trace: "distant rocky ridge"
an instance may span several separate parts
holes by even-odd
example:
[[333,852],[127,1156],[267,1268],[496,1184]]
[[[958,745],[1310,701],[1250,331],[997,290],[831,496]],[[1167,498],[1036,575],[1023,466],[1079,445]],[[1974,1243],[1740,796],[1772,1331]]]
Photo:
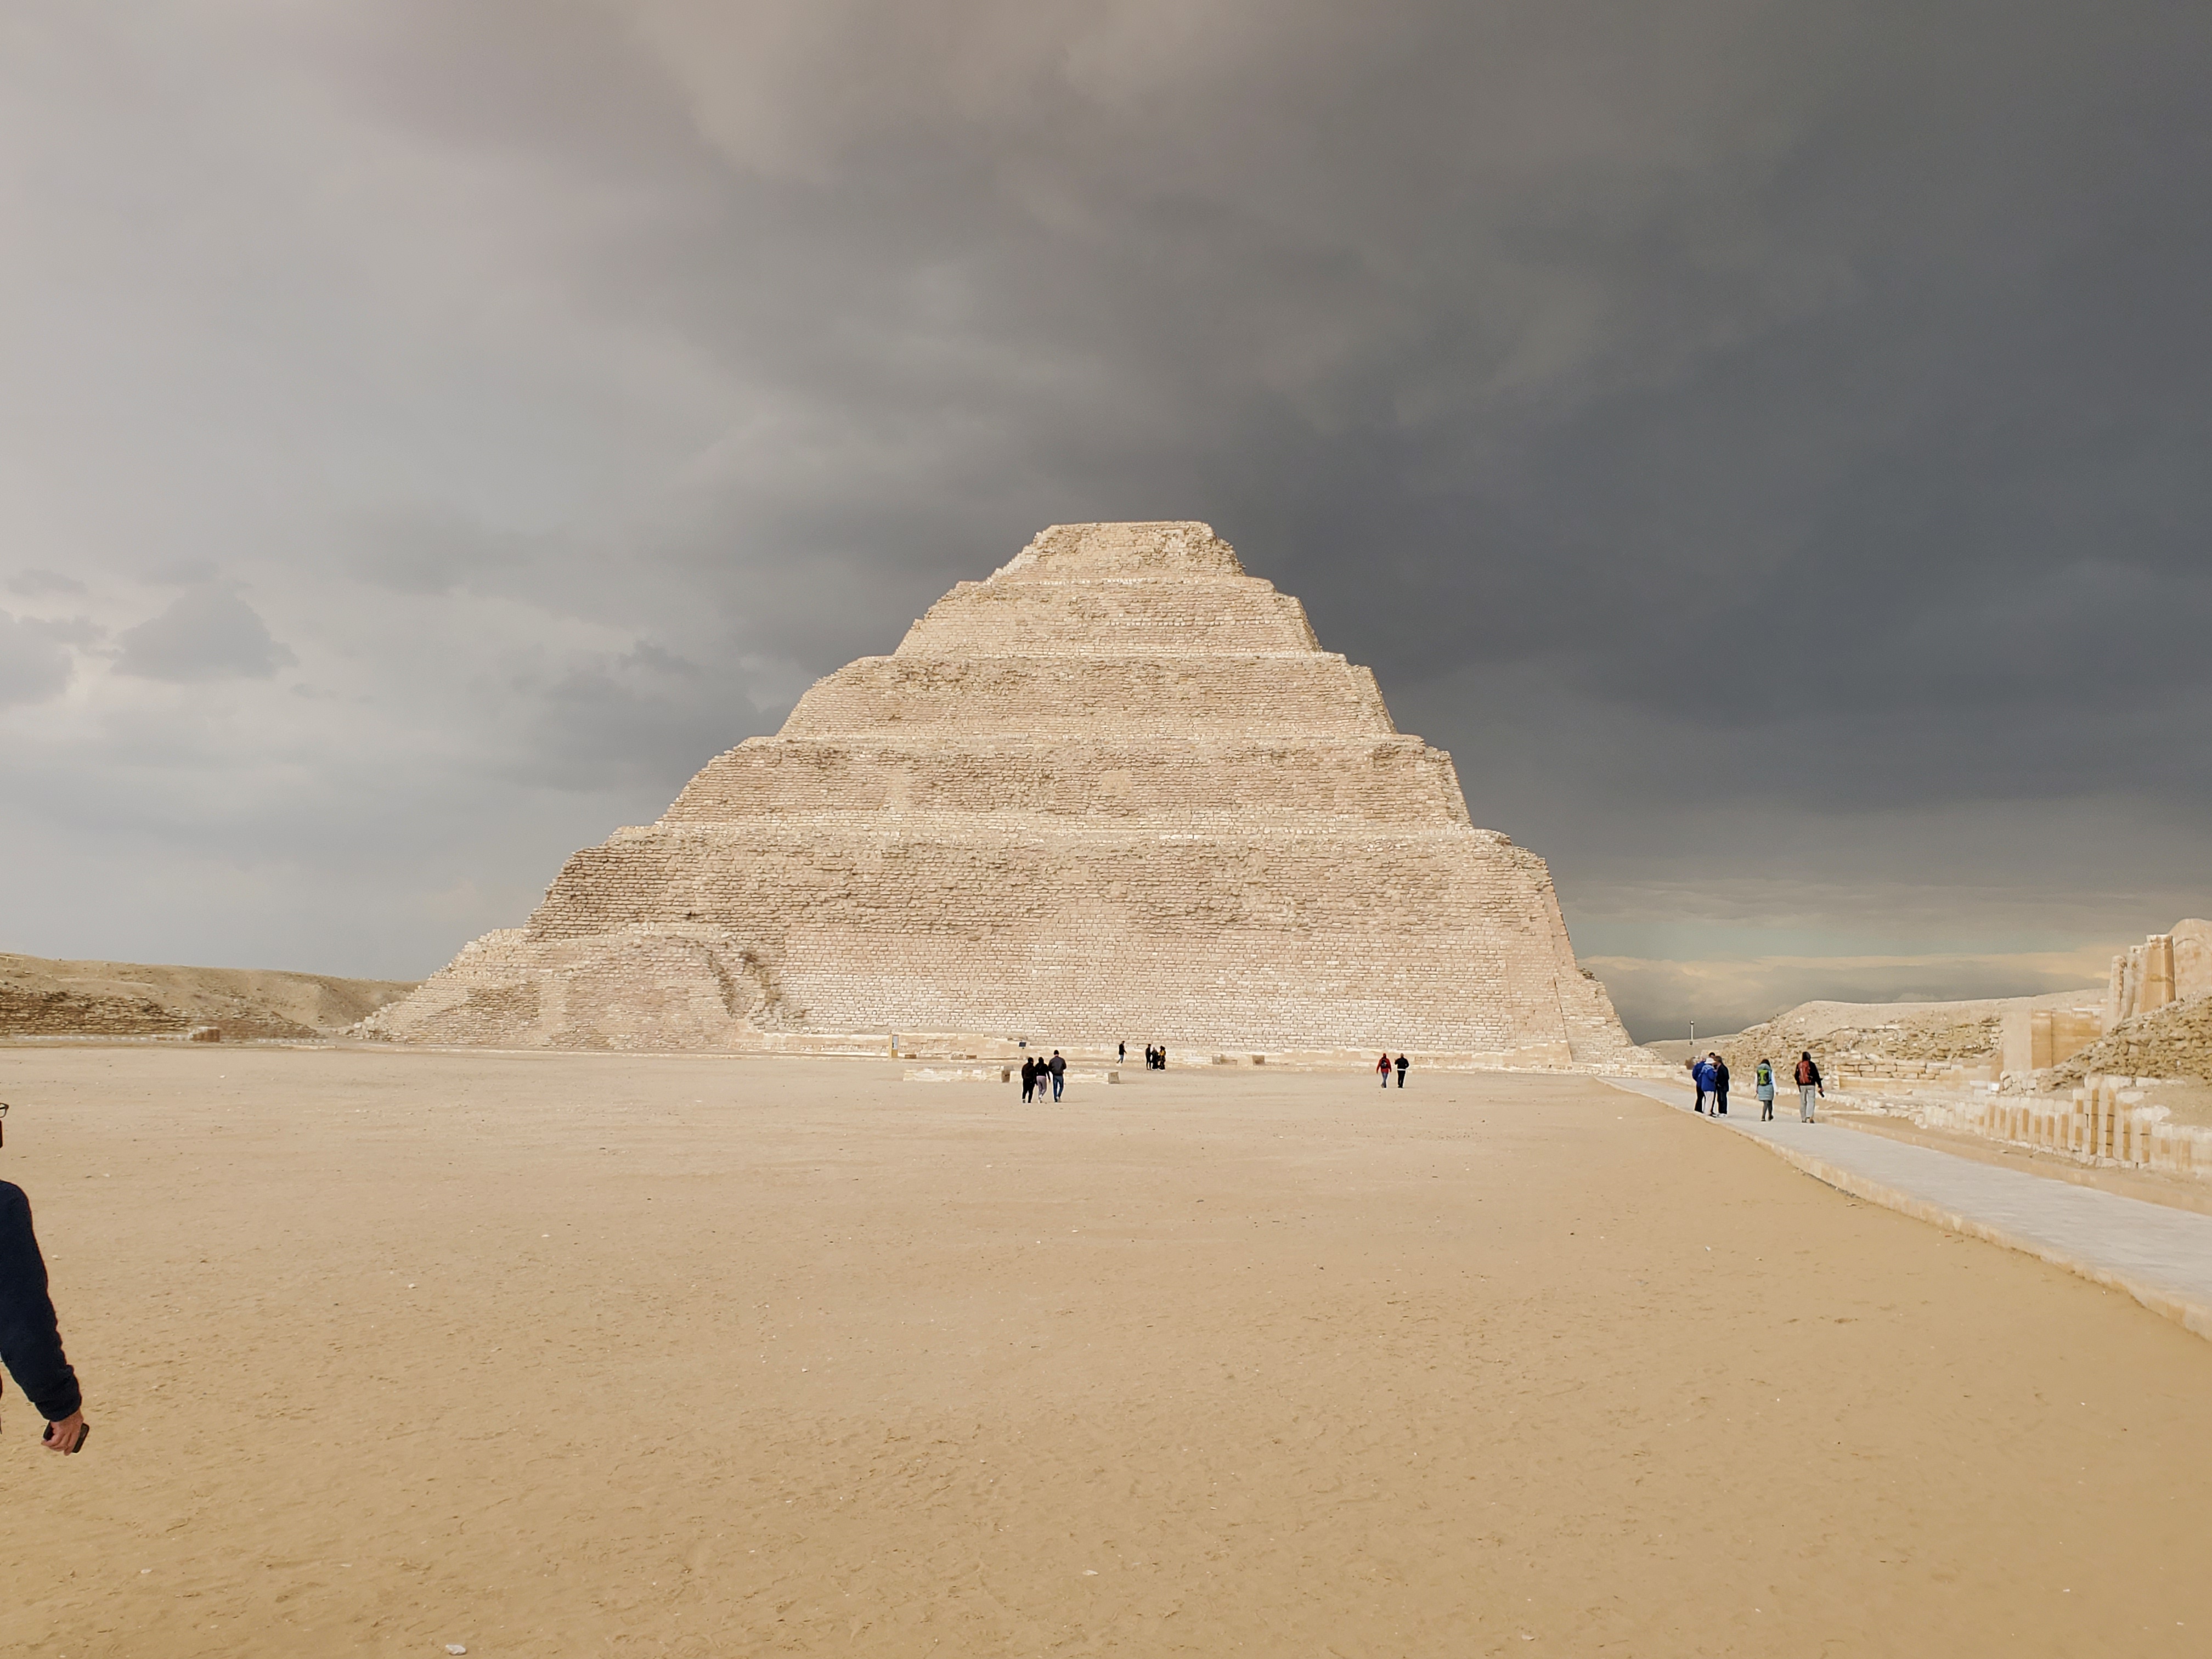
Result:
[[0,1037],[215,1037],[221,1040],[313,1039],[333,1036],[413,990],[413,982],[352,979],[283,971],[58,960],[0,953]]
[[1995,1083],[2008,1076],[2015,1087],[2069,1088],[2087,1077],[2112,1075],[2212,1082],[2212,921],[2186,917],[2113,958],[2106,987],[2023,997],[1948,1002],[1876,1004],[1809,1001],[1739,1033],[1713,1036],[1698,1043],[1667,1040],[1645,1045],[1662,1058],[1680,1062],[1696,1052],[1718,1051],[1735,1073],[1765,1058],[1782,1062],[1809,1049],[1826,1073],[1876,1083],[1949,1075],[1950,1081]]
[[[2060,1015],[2094,1009],[2102,993],[2087,988],[2027,997],[1923,1003],[1863,1004],[1832,1001],[1808,1002],[1739,1033],[1699,1041],[1694,1050],[1721,1052],[1733,1073],[1745,1075],[1763,1057],[1781,1065],[1809,1050],[1827,1073],[1845,1070],[1863,1078],[1910,1068],[2002,1065],[2008,1025],[2019,1026],[2039,1012]],[[1684,1060],[1694,1046],[1685,1041],[1646,1045],[1669,1059]]]

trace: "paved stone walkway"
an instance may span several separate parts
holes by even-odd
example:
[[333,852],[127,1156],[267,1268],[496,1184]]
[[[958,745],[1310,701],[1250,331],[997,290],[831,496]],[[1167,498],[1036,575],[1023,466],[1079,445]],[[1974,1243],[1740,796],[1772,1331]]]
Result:
[[[2212,1217],[1987,1164],[1827,1122],[1801,1123],[1793,1089],[1776,1103],[1776,1121],[1763,1123],[1748,1091],[1732,1097],[1732,1114],[1713,1123],[1759,1141],[1804,1171],[1843,1191],[1965,1234],[2025,1252],[2127,1293],[2201,1335],[2212,1339]],[[1615,1085],[1690,1114],[1688,1086],[1638,1079],[1607,1079]]]

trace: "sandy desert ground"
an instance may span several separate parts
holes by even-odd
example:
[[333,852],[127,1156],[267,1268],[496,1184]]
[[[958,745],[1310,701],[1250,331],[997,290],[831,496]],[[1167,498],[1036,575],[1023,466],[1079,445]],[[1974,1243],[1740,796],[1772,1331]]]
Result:
[[2195,1655],[2212,1639],[2212,1344],[2060,1271],[1849,1200],[1704,1121],[1583,1079],[1415,1073],[1402,1094],[1355,1078],[1200,1069],[1079,1088],[1062,1106],[1023,1109],[1011,1087],[903,1082],[890,1063],[57,1045],[0,1049],[0,1097],[14,1102],[0,1170],[30,1190],[95,1431],[82,1457],[52,1458],[11,1389],[0,1446],[9,1569],[0,1651],[31,1656],[471,1655],[1052,1654]]

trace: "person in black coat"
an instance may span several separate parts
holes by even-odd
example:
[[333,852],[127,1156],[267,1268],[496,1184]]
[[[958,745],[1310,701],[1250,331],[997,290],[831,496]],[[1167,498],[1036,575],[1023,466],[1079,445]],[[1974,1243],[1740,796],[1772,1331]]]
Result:
[[80,1448],[88,1430],[82,1415],[81,1389],[61,1343],[57,1317],[49,1296],[46,1270],[35,1237],[28,1199],[21,1188],[0,1181],[0,1361],[47,1424],[43,1441],[49,1449],[71,1455]]

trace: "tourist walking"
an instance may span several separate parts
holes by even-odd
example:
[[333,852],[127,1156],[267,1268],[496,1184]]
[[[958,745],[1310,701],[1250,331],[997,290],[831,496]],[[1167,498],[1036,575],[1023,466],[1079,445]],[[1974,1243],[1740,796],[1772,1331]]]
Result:
[[1407,1057],[1401,1052],[1397,1057],[1395,1063],[1398,1087],[1402,1090],[1409,1064]]
[[1730,1073],[1725,1060],[1717,1051],[1709,1055],[1713,1072],[1713,1085],[1715,1101],[1714,1115],[1725,1115],[1728,1112],[1728,1097],[1730,1083]]
[[1117,1065],[1126,1064],[1126,1042],[1122,1041],[1117,1043]]
[[1762,1058],[1757,1063],[1754,1074],[1755,1093],[1761,1105],[1760,1121],[1771,1121],[1774,1115],[1773,1106],[1776,1093],[1771,1061]]
[[1392,1070],[1390,1055],[1386,1050],[1378,1060],[1376,1069],[1380,1080],[1380,1086],[1386,1089],[1389,1086]]
[[1801,1122],[1815,1121],[1815,1096],[1825,1098],[1825,1091],[1820,1070],[1808,1051],[1802,1051],[1794,1075],[1801,1095]]
[[1024,1057],[1021,1067],[1022,1101],[1025,1103],[1030,1103],[1033,1098],[1036,1080],[1036,1062],[1032,1057]]
[[1053,1100],[1056,1103],[1060,1099],[1066,1066],[1066,1062],[1059,1051],[1054,1050],[1048,1066],[1050,1077]]
[[37,1243],[28,1200],[20,1187],[0,1181],[0,1361],[46,1423],[42,1441],[47,1449],[70,1455],[81,1449],[89,1429],[82,1413],[82,1396],[77,1379],[65,1355],[48,1288],[47,1273]]

